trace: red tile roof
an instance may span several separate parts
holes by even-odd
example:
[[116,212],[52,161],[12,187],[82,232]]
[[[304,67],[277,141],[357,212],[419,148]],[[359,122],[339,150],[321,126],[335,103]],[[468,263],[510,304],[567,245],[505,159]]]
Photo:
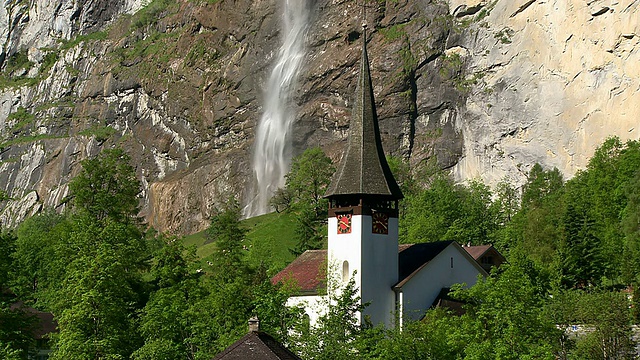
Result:
[[[326,285],[327,250],[313,250],[305,252],[301,255],[271,279],[272,284],[291,281],[295,287],[296,285],[300,295],[317,295]],[[441,242],[414,244],[401,244],[398,246],[399,256],[398,260],[399,264],[399,281],[400,283],[418,270],[423,267],[454,241],[443,241]]]
[[326,283],[327,250],[308,250],[302,254],[291,263],[284,269],[270,279],[273,284],[284,282],[293,281],[292,285],[297,287],[300,293],[309,295],[313,294],[317,294],[319,290],[324,288]]
[[492,247],[492,245],[480,245],[478,246],[461,246],[477,261],[479,261],[480,257]]

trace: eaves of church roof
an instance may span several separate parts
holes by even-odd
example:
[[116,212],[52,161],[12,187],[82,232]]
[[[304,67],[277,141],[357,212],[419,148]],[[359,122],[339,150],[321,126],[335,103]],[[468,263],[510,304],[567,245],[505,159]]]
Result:
[[[310,250],[301,255],[271,279],[272,284],[291,281],[298,291],[298,295],[305,296],[319,295],[326,286],[327,250]],[[454,241],[442,241],[438,242],[414,244],[399,244],[398,249],[399,280],[393,289],[398,289],[408,282],[444,250],[452,244],[461,250],[463,254],[483,275],[487,275],[486,271],[480,266],[475,259]]]
[[488,276],[487,271],[466,251],[455,241],[441,241],[439,242],[415,244],[400,252],[399,257],[400,270],[399,275],[399,282],[391,288],[395,290],[399,290],[409,282],[429,264],[429,262],[450,246],[456,247],[461,254],[484,276]]
[[327,250],[307,250],[281,271],[270,279],[273,284],[290,282],[300,295],[316,295],[326,287]]

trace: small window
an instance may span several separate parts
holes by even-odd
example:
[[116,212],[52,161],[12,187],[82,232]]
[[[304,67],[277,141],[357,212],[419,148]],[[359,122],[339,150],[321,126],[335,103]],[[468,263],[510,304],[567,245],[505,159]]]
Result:
[[491,256],[486,256],[481,259],[481,263],[484,264],[492,265],[493,263],[493,257]]
[[349,265],[348,261],[345,260],[342,265],[342,281],[346,283],[347,282],[349,281],[349,275],[350,277],[349,270]]
[[453,270],[454,266],[454,259],[452,256],[450,259],[450,266]]

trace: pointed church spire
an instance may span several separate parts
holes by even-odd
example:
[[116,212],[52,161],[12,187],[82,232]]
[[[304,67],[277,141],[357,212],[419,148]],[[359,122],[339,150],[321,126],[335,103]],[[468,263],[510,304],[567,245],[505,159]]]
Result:
[[360,70],[349,133],[348,147],[334,176],[325,197],[335,197],[341,195],[372,195],[378,197],[382,200],[397,200],[402,199],[403,195],[390,170],[381,143],[367,51],[366,24],[364,24],[363,35],[362,56]]

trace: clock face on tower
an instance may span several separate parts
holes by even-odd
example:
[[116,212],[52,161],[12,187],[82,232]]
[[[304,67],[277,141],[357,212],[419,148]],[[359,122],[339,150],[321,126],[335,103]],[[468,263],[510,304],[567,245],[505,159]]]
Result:
[[337,227],[337,233],[340,234],[344,234],[351,233],[351,223],[352,215],[350,214],[338,214],[337,217],[338,224]]
[[379,212],[375,212],[377,213],[372,214],[372,232],[376,234],[388,234],[388,222],[389,218],[388,214]]

